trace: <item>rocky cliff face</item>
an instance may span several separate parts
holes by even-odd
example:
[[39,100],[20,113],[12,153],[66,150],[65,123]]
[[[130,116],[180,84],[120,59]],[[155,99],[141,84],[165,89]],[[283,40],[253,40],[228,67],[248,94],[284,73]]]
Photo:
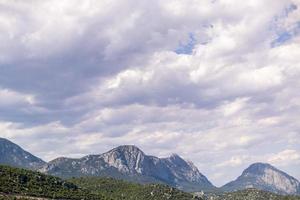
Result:
[[110,166],[115,167],[119,172],[124,173],[133,173],[144,174],[145,169],[144,166],[148,164],[146,163],[150,160],[147,157],[141,150],[134,146],[129,146],[123,145],[125,146],[121,146],[99,156],[99,158],[104,159],[102,160]]
[[276,193],[281,194],[300,194],[300,184],[298,180],[268,164],[262,163],[256,163],[251,165],[243,171],[242,175],[237,178],[236,180],[229,183],[223,186],[222,189],[226,191],[232,191],[244,189],[249,188],[255,188]]
[[17,145],[4,138],[0,138],[0,164],[7,165],[24,168],[31,169],[36,169],[46,164],[44,161],[34,156]]
[[81,176],[110,176],[116,178],[128,179],[139,182],[156,182],[163,183],[188,191],[197,191],[205,189],[212,189],[214,187],[205,176],[201,174],[197,168],[190,162],[187,162],[177,155],[173,155],[167,158],[159,158],[147,155],[137,147],[128,145],[124,145],[111,150],[103,154],[97,155],[90,155],[79,159],[59,158],[50,162],[40,170],[45,173],[64,177]]

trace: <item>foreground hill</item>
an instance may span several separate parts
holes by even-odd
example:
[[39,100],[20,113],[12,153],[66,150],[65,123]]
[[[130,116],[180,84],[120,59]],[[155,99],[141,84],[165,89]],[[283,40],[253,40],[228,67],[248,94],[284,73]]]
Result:
[[251,165],[243,171],[242,175],[235,180],[223,186],[221,189],[225,191],[232,191],[241,190],[249,188],[256,188],[261,190],[268,191],[279,194],[300,195],[300,184],[298,180],[278,169],[274,167],[269,164],[261,163],[256,163]]
[[3,164],[12,166],[25,168],[30,169],[36,169],[46,164],[44,161],[31,154],[23,149],[19,146],[6,139],[2,138],[0,138],[0,164]]
[[255,189],[247,189],[243,190],[234,192],[225,193],[217,195],[214,195],[212,194],[208,196],[205,196],[204,199],[211,200],[300,200],[300,197],[298,196],[285,196],[276,194],[269,192],[264,191]]
[[44,173],[66,178],[88,176],[105,176],[138,182],[139,183],[162,183],[187,191],[191,191],[210,190],[215,188],[208,180],[191,162],[187,162],[177,155],[175,154],[167,158],[159,158],[147,155],[136,146],[124,145],[111,150],[103,154],[97,155],[89,155],[79,159],[63,158],[59,158],[52,161],[45,165],[40,171]]
[[43,197],[47,198],[64,199],[92,199],[101,199],[105,200],[110,198],[106,198],[102,195],[93,195],[89,192],[80,188],[71,182],[65,181],[59,178],[28,170],[9,167],[0,165],[0,196],[5,199],[8,199],[8,196],[16,195],[21,196]]

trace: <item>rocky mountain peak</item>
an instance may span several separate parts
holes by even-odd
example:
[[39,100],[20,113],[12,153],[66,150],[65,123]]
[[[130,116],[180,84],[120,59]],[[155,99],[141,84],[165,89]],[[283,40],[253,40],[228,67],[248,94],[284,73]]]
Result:
[[145,156],[144,152],[137,147],[133,145],[122,145],[111,150],[99,156],[107,163],[112,167],[116,168],[123,173],[139,173],[139,174],[143,173],[143,162],[145,158]]
[[241,176],[239,176],[236,180],[227,184],[222,188],[228,191],[238,190],[248,188],[255,188],[281,194],[300,194],[300,184],[298,180],[282,171],[269,164],[265,163],[254,163],[244,170]]
[[183,160],[178,154],[174,153],[172,153],[169,157],[170,160]]
[[261,163],[257,162],[259,163],[254,163],[252,164],[247,168],[243,171],[243,174],[260,174],[264,173],[265,168],[266,169],[268,169],[277,170],[274,167],[267,163]]
[[108,153],[117,152],[121,153],[134,154],[144,154],[144,152],[136,146],[134,145],[122,145],[120,146],[119,146],[109,151]]

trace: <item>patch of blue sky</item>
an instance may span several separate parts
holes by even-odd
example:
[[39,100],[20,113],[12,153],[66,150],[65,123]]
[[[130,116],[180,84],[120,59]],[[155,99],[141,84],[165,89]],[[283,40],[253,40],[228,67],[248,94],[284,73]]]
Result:
[[282,32],[284,33],[279,34],[277,38],[273,41],[272,40],[271,46],[274,47],[278,46],[284,43],[292,38],[293,36],[291,33],[287,32]]
[[300,21],[296,23],[290,30],[286,30],[277,34],[277,38],[271,42],[271,47],[274,47],[279,46],[284,43],[299,35],[300,35]]
[[291,4],[285,8],[282,13],[274,17],[273,21],[270,26],[270,29],[276,32],[277,37],[271,43],[271,47],[274,47],[279,46],[289,41],[300,33],[300,21],[294,24],[294,25],[287,29],[280,26],[278,26],[278,21],[283,20],[288,17],[291,12],[293,12],[298,9],[297,5],[293,4]]
[[192,54],[194,47],[195,46],[197,42],[193,33],[189,33],[189,38],[187,42],[188,43],[184,43],[180,42],[178,46],[175,50],[176,53],[179,54],[188,54],[188,55]]

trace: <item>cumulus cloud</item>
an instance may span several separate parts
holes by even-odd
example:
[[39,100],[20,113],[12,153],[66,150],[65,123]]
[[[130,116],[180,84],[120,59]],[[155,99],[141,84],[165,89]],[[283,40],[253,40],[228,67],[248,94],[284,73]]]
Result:
[[274,155],[268,160],[269,162],[281,165],[288,165],[292,163],[298,163],[299,165],[300,159],[300,153],[295,150],[287,149],[285,150],[280,152]]
[[163,157],[175,152],[192,161],[217,185],[221,185],[237,176],[248,165],[256,161],[268,162],[281,167],[298,178],[300,125],[298,121],[300,110],[300,96],[298,91],[300,86],[300,57],[299,12],[300,4],[299,0],[270,1],[252,0],[239,4],[236,0],[198,1],[194,0],[182,1],[173,0],[159,1],[73,1],[69,0],[33,1],[0,1],[0,40],[1,44],[0,51],[0,136],[9,138],[36,154],[47,160],[60,156],[78,157],[90,153],[100,153],[122,144],[136,144],[148,153]]

